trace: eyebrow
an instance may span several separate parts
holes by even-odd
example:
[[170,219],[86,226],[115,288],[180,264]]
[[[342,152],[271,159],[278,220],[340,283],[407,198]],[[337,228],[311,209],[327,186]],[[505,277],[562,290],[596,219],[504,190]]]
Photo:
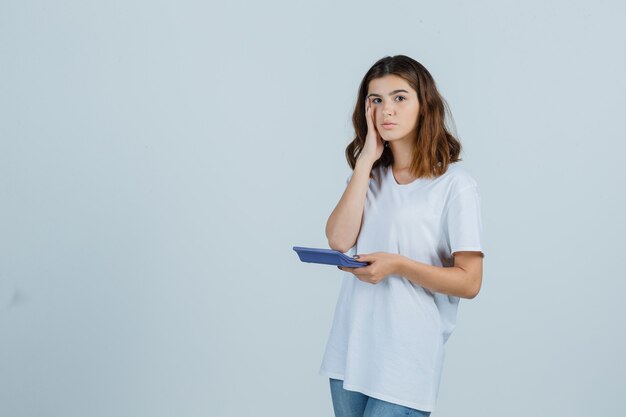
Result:
[[[402,89],[398,89],[393,91],[388,94],[390,96],[399,92],[404,92],[408,94],[410,93],[406,90]],[[375,93],[371,93],[365,98],[368,98],[374,96],[379,97],[383,97],[380,95]]]

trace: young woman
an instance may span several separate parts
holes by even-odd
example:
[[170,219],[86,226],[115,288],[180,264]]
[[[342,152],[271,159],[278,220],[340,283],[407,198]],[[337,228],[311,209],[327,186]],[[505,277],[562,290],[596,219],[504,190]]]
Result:
[[332,401],[336,417],[428,416],[435,408],[447,341],[455,326],[459,298],[473,299],[481,288],[483,251],[481,241],[482,230],[479,190],[476,180],[460,163],[461,144],[445,127],[445,101],[438,92],[431,74],[418,62],[405,55],[381,58],[366,73],[360,85],[353,121],[356,137],[346,148],[346,156],[352,172],[347,178],[345,191],[326,223],[326,234],[330,247],[345,253],[354,247],[359,251],[355,258],[370,265],[358,268],[339,267],[345,271],[324,356],[319,373],[329,378]]

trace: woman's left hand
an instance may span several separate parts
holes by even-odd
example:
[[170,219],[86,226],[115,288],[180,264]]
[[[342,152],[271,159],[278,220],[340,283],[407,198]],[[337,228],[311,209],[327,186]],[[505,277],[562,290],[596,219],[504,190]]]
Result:
[[382,252],[376,252],[369,254],[359,254],[355,260],[370,263],[369,265],[361,267],[349,267],[337,266],[341,270],[353,273],[361,281],[373,284],[376,284],[389,275],[396,273],[400,255],[392,253]]

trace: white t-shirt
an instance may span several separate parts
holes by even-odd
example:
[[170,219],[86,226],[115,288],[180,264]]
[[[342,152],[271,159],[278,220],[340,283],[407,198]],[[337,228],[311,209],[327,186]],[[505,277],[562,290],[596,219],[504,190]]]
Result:
[[[361,281],[350,272],[344,272],[342,284],[334,312],[334,317],[319,374],[331,378],[343,380],[343,389],[364,393],[372,397],[424,411],[433,411],[436,403],[445,353],[445,345],[455,326],[459,297],[434,292],[395,274],[390,275],[375,285]],[[349,251],[350,255],[377,252],[397,253],[416,261],[441,267],[454,265],[453,253],[457,251],[483,251],[481,241],[482,227],[478,184],[471,175],[460,163],[449,164],[446,173],[434,179],[418,179],[408,184],[397,184],[390,167],[380,166],[373,170],[374,179],[369,179],[361,229],[355,246]],[[352,172],[346,180],[346,187],[351,177]]]

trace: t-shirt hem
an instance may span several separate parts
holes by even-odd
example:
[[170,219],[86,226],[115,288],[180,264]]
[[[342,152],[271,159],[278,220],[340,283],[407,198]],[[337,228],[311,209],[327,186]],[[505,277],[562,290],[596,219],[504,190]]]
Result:
[[344,375],[337,373],[328,371],[324,368],[320,368],[318,372],[319,375],[324,376],[335,379],[339,379],[343,380],[344,379]]
[[[351,384],[346,384],[344,380],[343,384],[344,389],[360,392],[371,397],[392,403],[415,409],[423,411],[433,412],[435,407],[431,404],[418,403],[393,397],[388,395],[372,391],[366,388]],[[325,369],[321,368],[318,373],[320,375],[335,379],[343,380],[346,379],[344,375],[337,373],[328,371]]]

